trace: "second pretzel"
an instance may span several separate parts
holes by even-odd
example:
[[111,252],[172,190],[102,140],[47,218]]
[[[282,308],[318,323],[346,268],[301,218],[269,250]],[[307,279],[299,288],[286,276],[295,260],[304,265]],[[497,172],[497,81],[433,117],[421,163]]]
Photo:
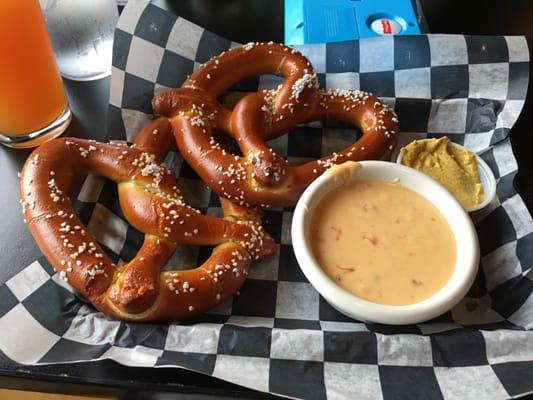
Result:
[[[181,88],[167,91],[155,96],[153,100],[154,111],[170,120],[178,146],[185,159],[205,182],[219,195],[242,205],[268,206],[293,206],[308,185],[329,167],[348,161],[389,158],[396,143],[397,119],[393,111],[370,93],[353,90],[321,90],[313,67],[302,54],[284,45],[269,43],[251,43],[221,54],[205,63],[184,82]],[[354,125],[361,130],[362,136],[353,144],[318,160],[294,167],[289,166],[287,160],[274,152],[265,142],[288,132],[299,124],[326,119],[340,120]],[[226,109],[217,99],[241,79],[264,74],[275,74],[285,77],[285,81],[277,89],[252,93],[239,100],[233,110]],[[215,129],[236,140],[242,154],[233,154],[222,148],[212,135]]]

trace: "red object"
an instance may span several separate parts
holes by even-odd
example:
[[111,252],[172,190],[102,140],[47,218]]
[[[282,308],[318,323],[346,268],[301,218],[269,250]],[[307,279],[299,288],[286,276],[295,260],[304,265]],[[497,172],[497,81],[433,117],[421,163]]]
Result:
[[383,30],[383,34],[392,34],[391,24],[390,24],[389,20],[385,19],[381,19],[382,28]]

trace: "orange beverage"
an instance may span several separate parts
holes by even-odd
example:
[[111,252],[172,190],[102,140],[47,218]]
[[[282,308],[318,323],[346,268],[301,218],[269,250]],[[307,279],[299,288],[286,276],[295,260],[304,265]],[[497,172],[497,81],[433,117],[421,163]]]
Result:
[[32,147],[61,134],[68,125],[71,115],[60,74],[57,67],[47,30],[38,0],[0,0],[0,142],[12,147]]

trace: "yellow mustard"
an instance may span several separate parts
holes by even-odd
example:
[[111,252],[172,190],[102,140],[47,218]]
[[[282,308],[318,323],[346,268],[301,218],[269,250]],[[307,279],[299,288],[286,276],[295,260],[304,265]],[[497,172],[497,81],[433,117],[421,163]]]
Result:
[[402,164],[413,168],[430,176],[439,182],[451,192],[465,208],[473,207],[483,201],[485,194],[482,186],[480,182],[476,156],[467,150],[453,145],[447,137],[429,140],[415,140],[400,150]]

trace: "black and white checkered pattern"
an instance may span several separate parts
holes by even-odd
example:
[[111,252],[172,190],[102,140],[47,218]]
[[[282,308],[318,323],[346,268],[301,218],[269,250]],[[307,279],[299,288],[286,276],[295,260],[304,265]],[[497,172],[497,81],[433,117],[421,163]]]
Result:
[[[533,221],[512,183],[517,169],[509,141],[505,140],[523,105],[527,88],[529,55],[524,37],[487,37],[448,35],[428,35],[365,40],[334,44],[303,46],[299,48],[313,63],[323,87],[371,90],[397,109],[403,141],[446,134],[453,140],[479,152],[497,176],[497,197],[488,208],[473,215],[480,241],[482,257],[478,276],[466,298],[450,312],[424,324],[398,327],[358,322],[341,315],[319,296],[297,266],[290,240],[291,209],[266,210],[264,223],[278,244],[277,256],[265,263],[254,265],[240,295],[194,320],[171,324],[137,324],[115,321],[98,312],[80,298],[56,274],[44,258],[40,258],[0,287],[0,350],[15,361],[26,364],[69,362],[107,358],[131,366],[182,367],[265,392],[306,399],[452,398],[501,399],[533,391]],[[150,100],[155,91],[180,85],[185,76],[209,58],[237,45],[143,0],[130,0],[122,15],[115,35],[109,139],[132,141],[139,130],[152,116]],[[131,260],[144,237],[125,222],[118,205],[115,184],[91,175],[85,182],[76,202],[77,213],[116,263]],[[329,123],[304,126],[270,143],[278,152],[297,162],[329,153],[351,141],[355,134],[339,124]],[[209,214],[220,215],[219,202],[176,152],[166,159],[178,176],[188,203]],[[183,247],[168,264],[194,266],[207,257],[211,249]],[[276,86],[278,79],[268,76],[242,81],[238,90],[254,90]]]

